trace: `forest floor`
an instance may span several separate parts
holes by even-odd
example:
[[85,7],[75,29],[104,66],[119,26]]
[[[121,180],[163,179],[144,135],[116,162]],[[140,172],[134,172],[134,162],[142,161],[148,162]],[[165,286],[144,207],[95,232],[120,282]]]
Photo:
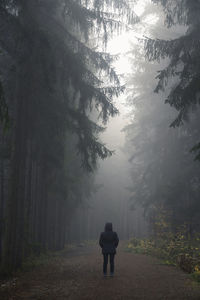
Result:
[[134,300],[139,299],[154,300],[161,299],[159,300],[171,299],[175,300],[194,299],[200,299],[200,285],[190,280],[189,275],[174,267],[164,265],[157,259],[147,256],[125,252],[123,246],[119,247],[115,260],[116,269],[115,276],[106,278],[102,277],[102,257],[100,249],[94,245],[89,247],[78,247],[70,251],[63,252],[61,256],[57,256],[51,259],[48,264],[36,267],[31,271],[18,273],[15,278],[0,283],[0,300],[27,300],[31,299],[36,300],[59,300],[63,299],[76,300],[102,300],[106,299],[113,300]]

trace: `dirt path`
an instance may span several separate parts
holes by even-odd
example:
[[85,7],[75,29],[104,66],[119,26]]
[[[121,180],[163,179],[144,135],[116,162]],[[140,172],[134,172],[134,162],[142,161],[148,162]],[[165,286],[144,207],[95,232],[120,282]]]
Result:
[[22,274],[15,280],[0,287],[0,300],[11,300],[22,299],[27,300],[31,299],[36,300],[58,300],[62,299],[77,300],[134,300],[138,299],[153,300],[164,300],[171,299],[175,300],[194,299],[200,299],[200,287],[189,279],[188,275],[173,267],[161,265],[159,261],[153,258],[124,252],[122,248],[118,250],[116,258],[116,270],[114,278],[103,278],[102,273],[102,257],[99,249],[95,248],[86,252],[84,248],[78,252],[70,253],[62,257],[54,259],[46,266],[36,268],[34,271]]

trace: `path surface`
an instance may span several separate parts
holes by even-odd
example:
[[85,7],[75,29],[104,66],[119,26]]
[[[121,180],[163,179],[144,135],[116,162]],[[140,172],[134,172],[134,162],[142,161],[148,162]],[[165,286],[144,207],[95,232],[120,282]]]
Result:
[[190,280],[188,275],[173,267],[163,265],[157,260],[150,257],[124,252],[122,248],[118,250],[116,258],[116,273],[114,278],[103,278],[101,273],[102,267],[102,257],[98,248],[94,247],[91,249],[82,249],[52,260],[48,265],[35,268],[33,271],[24,273],[18,276],[14,281],[1,285],[0,292],[0,300],[11,300],[22,299],[27,300],[31,299],[36,300],[59,300],[63,299],[76,300],[134,300],[138,299],[153,300],[166,300],[171,299],[175,300],[194,299],[200,299],[200,288],[197,284]]

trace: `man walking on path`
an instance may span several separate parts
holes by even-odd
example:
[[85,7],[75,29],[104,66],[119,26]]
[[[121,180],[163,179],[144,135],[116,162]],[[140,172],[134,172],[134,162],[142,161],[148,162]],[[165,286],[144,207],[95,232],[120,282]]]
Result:
[[106,223],[105,226],[105,231],[101,233],[99,241],[99,244],[102,249],[102,253],[104,258],[103,265],[103,273],[106,278],[107,274],[107,270],[108,260],[108,256],[110,259],[110,276],[113,276],[114,274],[114,258],[116,253],[116,249],[118,245],[119,241],[117,233],[112,231],[112,223]]

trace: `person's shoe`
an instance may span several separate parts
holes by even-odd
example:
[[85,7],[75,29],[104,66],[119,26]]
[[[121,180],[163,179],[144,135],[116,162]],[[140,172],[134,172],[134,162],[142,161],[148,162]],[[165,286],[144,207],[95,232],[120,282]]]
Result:
[[103,273],[103,276],[106,277],[107,277],[107,273]]
[[110,274],[110,277],[114,277],[114,273],[112,271]]

